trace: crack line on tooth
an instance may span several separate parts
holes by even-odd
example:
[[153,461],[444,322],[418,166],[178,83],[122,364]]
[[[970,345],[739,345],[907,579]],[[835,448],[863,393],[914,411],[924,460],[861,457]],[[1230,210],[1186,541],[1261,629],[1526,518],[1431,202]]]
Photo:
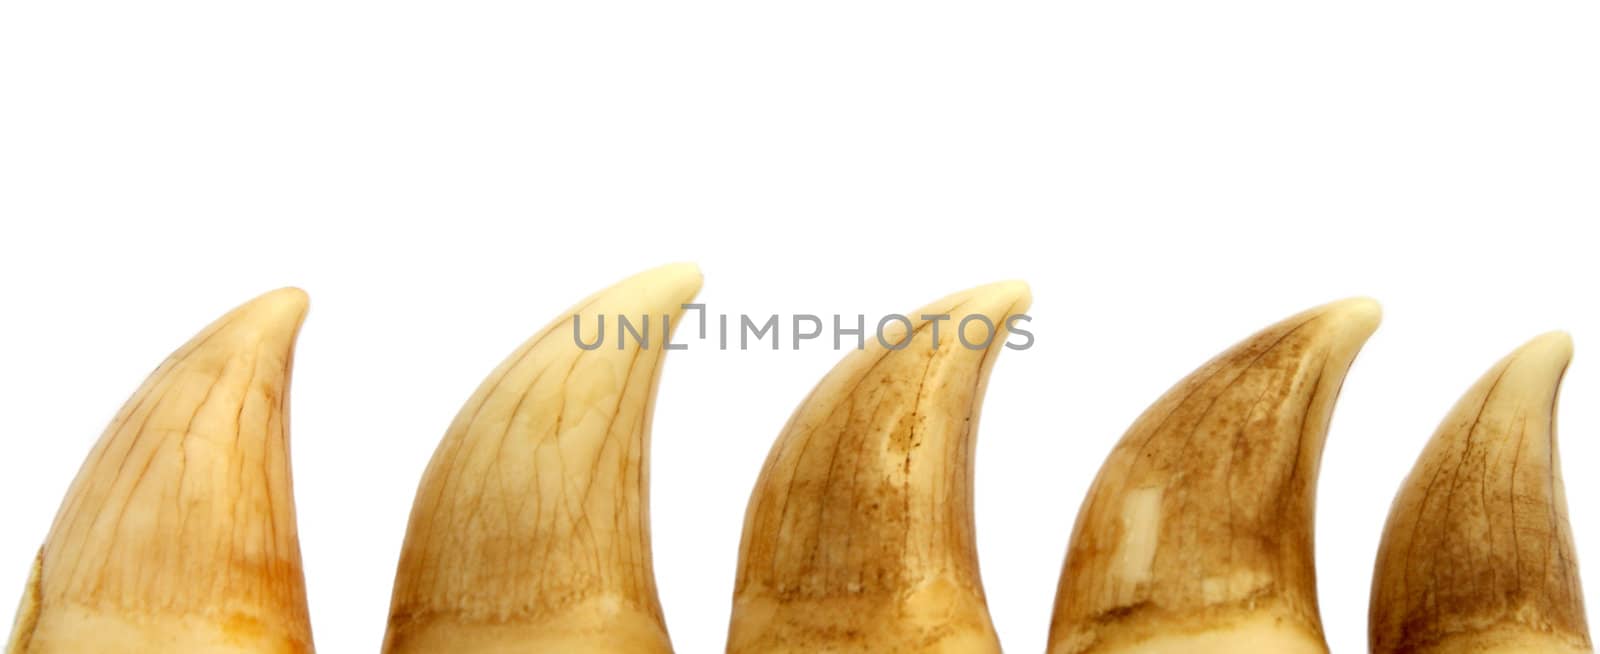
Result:
[[[511,373],[522,366],[532,352],[560,327],[570,324],[570,320],[558,320],[542,329],[523,343],[508,361],[502,362],[493,376],[493,381],[483,383],[468,401],[476,403],[470,416],[460,424],[461,430],[458,437],[451,442],[449,453],[444,456],[446,463],[441,473],[444,477],[437,481],[438,492],[434,494],[427,515],[437,515],[442,502],[454,480],[454,463],[466,438],[488,401],[496,395],[500,386]],[[600,292],[569,312],[575,315],[583,313],[601,300],[606,293]],[[435,533],[430,533],[430,537],[423,543],[419,556],[424,560],[431,560]],[[457,434],[457,421],[453,420],[447,431],[446,439]],[[429,471],[425,471],[425,481]]]
[[[74,565],[67,579],[78,579],[79,563],[84,559],[88,543],[112,499],[111,495],[120,484],[128,462],[139,444],[143,441],[150,418],[155,415],[166,402],[168,395],[164,394],[146,415],[139,428],[135,433],[128,449],[105,491],[107,495],[93,514],[85,539],[79,545],[79,554],[74,560]],[[107,547],[101,562],[96,568],[94,583],[89,588],[77,591],[88,596],[98,596],[102,590],[104,582],[104,571],[108,568],[115,549]],[[132,488],[124,493],[122,506],[115,513],[110,526],[109,537],[114,540],[119,540],[122,520],[131,501]],[[154,451],[145,461],[137,476],[129,482],[136,489],[154,459]],[[121,602],[126,603],[127,598],[123,597]]]
[[[208,385],[187,421],[182,431],[178,433],[174,447],[177,453],[176,465],[178,466],[176,495],[178,519],[178,532],[180,542],[186,540],[185,535],[190,511],[184,500],[184,489],[188,474],[188,460],[187,443],[192,434],[195,422],[199,415],[206,407],[218,385],[222,384],[232,366],[232,357],[229,361],[223,364],[223,368]],[[240,404],[241,411],[246,402],[242,397]],[[235,432],[238,433],[238,422],[235,421]],[[246,393],[250,381],[246,380]]]
[[[785,469],[789,476],[777,516],[778,530],[769,547],[769,577],[778,578],[777,569],[780,558],[778,554],[784,534],[788,533],[788,499],[794,495],[794,485],[799,468],[799,462],[803,461],[818,427],[829,424],[841,406],[835,405],[828,415],[818,424],[807,427],[805,431],[796,435],[800,443],[800,450],[795,459],[796,464]],[[847,392],[840,396],[853,409],[854,399],[857,389],[871,377],[878,367],[894,350],[885,349],[872,364],[860,374]],[[778,469],[784,458],[781,454],[773,459],[773,468]],[[786,443],[779,452],[786,452],[788,448]],[[802,410],[809,404],[809,400],[800,406]],[[801,411],[797,410],[795,420],[799,419]]]
[[[914,515],[914,492],[909,492],[912,488],[911,470],[915,451],[919,446],[919,421],[923,397],[929,372],[933,367],[937,354],[927,356],[922,373],[919,377],[917,389],[913,397],[912,412],[910,416],[910,432],[903,465],[906,477],[904,483],[907,490],[904,494],[906,515]],[[908,524],[907,532],[904,537],[910,546],[916,547],[925,545],[928,549],[927,557],[933,559],[935,543],[913,542]],[[929,511],[934,526],[938,526],[941,517],[937,511]],[[930,500],[937,489],[929,489]]]
[[[150,419],[164,403],[170,390],[170,384],[164,384],[149,411],[142,417],[138,428],[127,437],[120,432],[107,437],[105,451],[124,440],[128,441],[127,447],[123,449],[117,468],[109,480],[102,483],[99,474],[83,480],[83,487],[69,490],[74,496],[75,504],[92,495],[112,493],[121,479],[129,459],[141,440]],[[64,579],[80,580],[79,571],[84,558],[90,553],[86,551],[90,538],[107,509],[107,501],[102,501],[90,510],[74,509],[66,525],[66,542],[59,545],[63,558],[70,559],[71,565]],[[67,589],[75,594],[79,593],[89,596],[97,594],[94,587],[84,588],[80,586]],[[86,467],[80,472],[80,476],[98,468],[97,464],[94,468]]]
[[1570,523],[1561,511],[1565,504],[1564,491],[1559,485],[1561,472],[1559,467],[1556,417],[1561,386],[1571,361],[1563,365],[1553,385],[1547,413],[1550,417],[1547,426],[1547,457],[1548,479],[1547,485],[1548,511],[1553,523],[1550,538],[1556,542],[1564,564],[1560,568],[1565,587],[1565,596],[1569,601],[1576,600],[1577,604],[1576,619],[1586,627],[1585,613],[1582,609],[1582,594],[1578,579],[1574,572],[1576,564],[1565,547],[1572,539]]
[[[811,444],[818,428],[831,424],[834,418],[840,410],[848,408],[853,416],[856,393],[865,382],[873,377],[883,363],[895,352],[904,351],[912,345],[908,345],[898,350],[884,349],[874,361],[857,378],[849,390],[839,396],[838,402],[823,420],[807,429],[801,439],[801,447],[793,465],[789,467],[790,476],[787,490],[783,495],[783,508],[779,518],[780,525],[789,525],[787,506],[789,498],[793,496],[794,483],[797,477],[796,472],[802,468]],[[782,533],[787,533],[787,527],[780,530],[780,538],[773,540],[774,555],[771,560],[769,574],[776,577],[780,557],[776,555]],[[933,321],[921,321],[903,337],[912,341]],[[814,561],[816,553],[821,546],[820,542],[816,545],[809,548],[808,560]],[[952,313],[970,302],[963,302],[943,312]],[[865,452],[866,439],[856,439]],[[828,502],[822,502],[824,514]],[[818,522],[819,534],[822,520],[819,516]],[[809,404],[809,399],[800,406],[804,407]],[[782,461],[781,455],[774,460]],[[837,452],[837,443],[832,451]],[[908,494],[906,501],[911,501]]]
[[[1314,378],[1314,382],[1306,404],[1302,409],[1300,422],[1296,432],[1295,448],[1292,460],[1294,464],[1285,485],[1292,486],[1298,481],[1302,466],[1303,447],[1307,436],[1307,427],[1312,416],[1316,398],[1322,389],[1322,383],[1327,371],[1328,360],[1332,357],[1331,349],[1325,352]],[[1283,505],[1290,500],[1286,496],[1279,501],[1278,512],[1283,513],[1289,510]],[[1342,387],[1342,382],[1340,389],[1336,389],[1334,395],[1336,399]]]
[[[1233,464],[1237,458],[1238,445],[1250,426],[1250,421],[1267,396],[1275,387],[1271,384],[1263,384],[1262,390],[1245,413],[1245,418],[1241,420],[1232,439],[1228,460],[1227,472],[1223,477],[1226,493],[1228,515],[1227,530],[1229,541],[1227,567],[1231,569],[1234,563],[1236,534],[1233,489]],[[1233,590],[1231,578],[1229,584],[1230,596]],[[1305,411],[1309,413],[1309,406]]]
[[[1186,384],[1188,388],[1155,425],[1134,450],[1128,465],[1129,471],[1136,468],[1139,462],[1145,459],[1145,451],[1160,436],[1164,433],[1168,424],[1189,402],[1227,370],[1226,358],[1230,352],[1224,352],[1202,365],[1202,370],[1209,369],[1204,377],[1194,379]],[[1264,348],[1233,380],[1244,374],[1262,357],[1280,344],[1282,340],[1324,315],[1320,313],[1309,317],[1290,327],[1278,338]],[[1131,477],[1125,474],[1117,494],[1109,497],[1123,497],[1127,495]],[[1091,503],[1096,501],[1102,496],[1099,492],[1099,474],[1091,487]],[[1106,584],[1096,583],[1090,587],[1099,596],[1108,589]],[[1217,393],[1225,392],[1234,382],[1229,380]],[[1112,457],[1121,449],[1121,442],[1113,448]],[[1153,570],[1156,562],[1153,558],[1151,565]],[[1164,397],[1157,400],[1159,405]]]
[[1515,584],[1514,591],[1519,594],[1522,592],[1520,534],[1521,527],[1516,518],[1517,507],[1520,502],[1520,497],[1517,486],[1520,479],[1518,471],[1527,435],[1526,425],[1524,424],[1518,435],[1517,444],[1513,454],[1509,484],[1510,500],[1511,527],[1510,532],[1513,544],[1513,579]]
[[[152,395],[158,399],[165,393],[151,393],[159,386],[169,386],[174,379],[171,373],[185,362],[190,353],[200,348],[225,327],[234,323],[234,318],[230,317],[212,329],[195,343],[187,344],[178,351],[170,355],[147,376],[136,393],[139,398],[138,402],[115,418],[104,434],[110,435],[119,433]],[[91,459],[85,463],[84,469],[98,466],[109,448],[97,448]]]
[[[1421,507],[1413,517],[1413,524],[1412,536],[1407,545],[1407,552],[1404,558],[1406,573],[1402,579],[1402,597],[1409,597],[1409,585],[1410,572],[1418,571],[1418,567],[1414,562],[1416,554],[1415,550],[1418,535],[1423,526],[1422,516],[1426,513],[1431,499],[1434,495],[1434,488],[1444,470],[1443,464],[1435,464],[1433,475],[1423,492],[1419,503]],[[1497,388],[1515,361],[1514,357],[1501,367],[1477,408],[1474,419],[1465,434],[1469,440],[1478,427],[1478,423],[1492,398]],[[1433,584],[1426,580],[1418,586],[1425,588],[1432,588]],[[1434,604],[1434,619],[1436,624],[1439,616],[1437,604]]]
[[[523,344],[510,361],[503,363],[491,382],[487,383],[487,392],[474,393],[475,405],[470,417],[460,423],[458,432],[456,423],[447,431],[448,449],[442,456],[440,478],[430,484],[426,482],[432,467],[424,473],[424,489],[436,488],[424,518],[429,528],[416,556],[418,561],[436,561],[439,557],[434,551],[440,537],[452,536],[451,531],[430,528],[441,516],[441,508],[449,497],[455,498],[458,494],[449,491],[460,485],[458,472],[467,466],[470,451],[464,457],[462,450],[467,447],[475,425],[484,408],[498,393],[500,387],[510,375],[525,364],[527,358],[556,329],[553,325],[546,328]],[[422,577],[412,584],[403,575],[400,583],[416,591],[418,597],[437,593],[437,566],[425,565]],[[535,382],[545,369],[541,369],[536,373]],[[402,552],[402,564],[406,557]]]
[[[1262,359],[1275,351],[1288,339],[1321,315],[1320,314],[1291,328],[1260,350],[1233,376],[1211,395],[1204,408],[1185,433],[1183,441],[1179,449],[1178,461],[1187,460],[1187,453],[1200,426],[1211,414],[1219,400],[1237,385],[1247,375],[1256,370]],[[1152,557],[1150,566],[1152,570],[1157,569],[1160,565],[1164,548],[1157,547]],[[1177,551],[1181,552],[1190,549],[1184,542],[1185,535],[1191,535],[1192,529],[1185,529],[1180,531]],[[1154,432],[1147,442],[1152,441],[1161,432]],[[1123,495],[1129,481],[1125,477]],[[1188,515],[1189,511],[1180,511],[1179,516]]]

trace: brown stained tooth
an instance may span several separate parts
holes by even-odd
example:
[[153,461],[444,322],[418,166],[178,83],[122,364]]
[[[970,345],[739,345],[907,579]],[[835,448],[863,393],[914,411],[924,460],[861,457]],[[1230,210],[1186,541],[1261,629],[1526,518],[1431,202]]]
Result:
[[1534,339],[1495,365],[1466,393],[1435,432],[1394,500],[1377,559],[1369,616],[1369,642],[1372,653],[1478,654],[1523,652],[1568,653],[1592,651],[1560,468],[1554,421],[1560,384],[1572,354],[1571,339],[1564,333],[1550,333]]
[[1161,398],[1135,422],[1106,460],[1079,513],[1058,591],[1049,647],[1051,654],[1111,653],[1174,654],[1278,654],[1327,652],[1317,606],[1313,548],[1315,486],[1327,427],[1347,369],[1379,322],[1380,308],[1370,299],[1351,299],[1315,308],[1261,331],[1201,367]]
[[288,448],[287,403],[293,347],[308,304],[304,292],[289,288],[267,293],[220,318],[168,358],[129,400],[92,450],[70,488],[35,565],[7,651],[11,654],[106,652],[141,653],[309,653],[312,647],[291,485]]
[[[773,447],[749,502],[741,548],[728,646],[730,654],[800,652],[999,652],[999,645],[989,617],[978,568],[973,525],[973,456],[979,409],[991,367],[1006,341],[1009,318],[1025,310],[1031,300],[1026,284],[1010,282],[981,287],[945,298],[909,316],[915,323],[909,343],[894,351],[868,333],[866,349],[848,354],[796,410]],[[883,342],[898,346],[908,331],[903,323],[892,322]],[[957,340],[958,323],[967,316],[981,316],[966,322],[967,343]],[[921,316],[949,314],[949,321],[923,320]],[[933,348],[935,325],[940,325],[938,349]]]
[[[702,283],[697,267],[680,263],[641,273],[585,300],[526,342],[495,370],[465,405],[440,444],[421,481],[399,563],[384,653],[639,652],[671,652],[653,574],[648,513],[648,458],[653,401],[666,347],[665,318],[675,326]],[[647,343],[618,329],[619,316],[627,318]],[[606,325],[603,339],[597,332],[602,317]]]

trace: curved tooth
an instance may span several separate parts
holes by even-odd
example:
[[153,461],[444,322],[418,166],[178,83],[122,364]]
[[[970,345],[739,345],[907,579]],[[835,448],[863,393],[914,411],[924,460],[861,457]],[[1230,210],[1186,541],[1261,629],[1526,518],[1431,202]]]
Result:
[[[749,502],[742,541],[728,648],[729,653],[922,651],[929,652],[997,652],[999,646],[988,613],[978,569],[973,526],[973,449],[979,409],[989,371],[1005,340],[1008,317],[1025,310],[1031,300],[1026,284],[1010,282],[985,286],[945,298],[909,316],[916,322],[909,345],[897,350],[886,349],[869,334],[866,348],[846,356],[796,410],[774,445]],[[984,315],[999,331],[985,348],[971,350],[956,340],[956,322],[969,315]],[[976,318],[968,322],[968,342],[984,346],[984,323]],[[893,322],[884,337],[889,344],[899,344],[907,329]],[[951,314],[951,321],[928,322],[921,315]],[[939,347],[934,350],[932,324],[941,324]]]
[[56,652],[143,652],[306,653],[312,648],[291,485],[287,437],[287,403],[293,345],[308,305],[303,291],[288,288],[265,294],[221,317],[162,363],[129,400],[94,447],[69,490],[39,557],[7,651],[13,654],[48,654]]
[[[701,286],[701,274],[691,263],[648,270],[586,299],[527,341],[489,376],[456,417],[428,466],[417,493],[397,573],[384,651],[390,653],[591,652],[671,652],[653,574],[648,522],[648,455],[651,412],[666,342],[665,317],[675,324]],[[619,340],[616,320],[625,315],[636,328],[648,317],[647,341]],[[575,339],[575,320],[585,345],[596,343],[601,318],[607,323],[600,347],[586,351]]]
[[1207,363],[1168,392],[1135,422],[1104,464],[1079,514],[1058,590],[1050,641],[1051,654],[1094,652],[1259,653],[1327,652],[1317,608],[1313,552],[1314,491],[1327,426],[1347,369],[1380,320],[1376,302],[1354,298],[1310,310],[1263,330]]
[[1560,384],[1572,354],[1571,340],[1565,333],[1550,333],[1534,339],[1495,365],[1459,401],[1428,443],[1394,501],[1377,558],[1369,617],[1369,646],[1374,653],[1592,652],[1560,469],[1554,422]]

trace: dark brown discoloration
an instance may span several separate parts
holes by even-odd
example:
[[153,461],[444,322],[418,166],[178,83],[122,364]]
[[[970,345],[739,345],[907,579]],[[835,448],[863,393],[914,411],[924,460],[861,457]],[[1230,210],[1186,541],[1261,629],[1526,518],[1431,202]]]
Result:
[[1311,638],[1321,641],[1312,543],[1315,484],[1328,422],[1347,368],[1378,320],[1371,301],[1352,300],[1309,311],[1266,329],[1209,362],[1174,387],[1139,418],[1108,457],[1080,512],[1058,590],[1051,640],[1054,654],[1099,651],[1113,644],[1137,642],[1151,635],[1199,629],[1254,612],[1269,612],[1300,627]]
[[[1003,330],[985,351],[959,345],[947,322],[935,351],[928,322],[915,324],[909,346],[895,352],[875,344],[846,357],[798,408],[775,443],[750,500],[742,540],[729,652],[875,651],[930,651],[957,646],[997,650],[979,576],[973,520],[973,452],[979,408],[988,373],[1005,340]],[[1027,290],[1021,284],[999,284],[954,295],[912,314],[986,315],[997,326],[1027,306]]]
[[1591,647],[1559,467],[1554,416],[1560,382],[1570,356],[1570,340],[1554,333],[1534,340],[1496,365],[1457,404],[1429,442],[1395,500],[1377,559],[1369,621],[1370,646],[1374,653],[1469,651],[1481,646],[1510,643],[1526,647],[1563,647],[1586,651]]

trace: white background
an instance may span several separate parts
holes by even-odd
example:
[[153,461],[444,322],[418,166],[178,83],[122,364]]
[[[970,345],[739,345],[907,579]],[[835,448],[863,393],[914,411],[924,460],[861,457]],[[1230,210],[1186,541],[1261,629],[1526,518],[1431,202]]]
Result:
[[[1556,327],[1572,331],[1579,347],[1560,413],[1573,525],[1583,563],[1600,566],[1600,444],[1600,323],[1593,224],[1600,211],[1600,11],[1594,2],[1010,2],[1006,3],[720,2],[39,2],[0,3],[0,566],[0,595],[17,592],[67,485],[104,424],[155,363],[215,316],[261,291],[293,283],[313,295],[293,379],[293,461],[316,642],[324,652],[376,651],[414,485],[449,420],[482,377],[520,341],[585,294],[659,262],[698,260],[712,312],[888,314],[982,282],[1018,277],[1033,283],[1036,347],[1003,355],[989,387],[978,456],[979,545],[992,614],[1008,650],[1042,651],[1060,563],[1076,508],[1102,458],[1143,408],[1199,363],[1249,333],[1299,309],[1356,293],[1383,300],[1387,319],[1353,368],[1328,440],[1317,515],[1323,617],[1335,652],[1362,651],[1370,567],[1391,496],[1436,422],[1486,367],[1529,337]],[[796,351],[718,352],[703,346],[669,356],[654,427],[655,562],[671,633],[680,652],[717,652],[723,645],[743,509],[760,464],[791,409],[840,356],[822,345]]]

